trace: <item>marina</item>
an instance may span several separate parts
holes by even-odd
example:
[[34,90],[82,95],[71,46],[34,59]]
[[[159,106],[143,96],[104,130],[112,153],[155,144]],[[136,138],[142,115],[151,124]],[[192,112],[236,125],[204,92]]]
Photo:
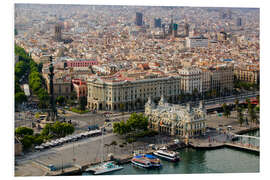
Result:
[[[129,163],[123,164],[123,169],[120,171],[112,172],[107,175],[124,175],[147,174],[180,174],[203,173],[234,173],[255,172],[259,172],[259,156],[255,154],[225,147],[226,148],[222,148],[213,150],[200,150],[192,148],[185,148],[178,151],[181,158],[182,156],[182,160],[174,163],[161,159],[162,167],[163,168],[153,169],[138,168]],[[82,173],[82,175],[91,175],[91,173]]]
[[[250,166],[252,165],[243,164],[236,166],[240,171],[228,168],[224,172],[259,172],[259,149],[252,145],[242,144],[235,142],[231,143],[227,142],[211,142],[209,147],[209,142],[193,143],[192,144],[192,140],[188,145],[182,143],[176,144],[175,143],[167,144],[167,148],[161,146],[157,149],[153,148],[146,151],[135,151],[134,154],[114,156],[114,162],[112,166],[111,166],[100,168],[100,165],[111,164],[111,161],[107,159],[102,162],[97,162],[82,164],[83,165],[74,164],[73,166],[67,167],[63,169],[59,168],[52,171],[48,167],[44,166],[47,172],[46,175],[58,176],[61,175],[85,175],[104,174],[108,175],[113,174],[132,174],[137,169],[149,169],[146,171],[138,170],[146,174],[151,173],[164,174],[177,173],[175,174],[187,173],[187,171],[179,172],[176,168],[174,173],[169,169],[172,167],[179,167],[180,169],[184,166],[189,167],[189,163],[194,164],[192,156],[196,157],[203,153],[202,157],[197,157],[205,160],[199,162],[203,164],[193,165],[201,167],[202,166],[208,166],[208,162],[214,163],[210,160],[213,158],[212,153],[216,155],[221,158],[215,161],[220,161],[224,158],[222,153],[228,154],[227,155],[226,161],[237,154],[238,154],[239,161],[249,161],[249,158],[253,159],[251,164],[255,163],[258,166],[246,167],[251,171],[247,171],[241,166]],[[158,156],[156,152],[161,151],[169,152],[175,156],[180,158],[180,161],[173,162],[169,159]],[[145,158],[145,154],[149,157],[153,157],[152,154],[157,157],[160,158],[160,162],[158,164],[162,165],[162,168],[153,168],[149,159]],[[222,172],[222,170],[213,170],[216,168],[210,169],[205,167],[202,169],[199,168],[196,172],[189,172],[192,173],[201,173]],[[253,130],[243,135],[245,136],[253,135],[259,134],[259,130]],[[136,157],[140,161],[134,161],[134,157]],[[41,165],[40,163],[36,162],[36,165]],[[220,162],[219,167],[224,163]],[[231,164],[236,164],[240,162],[236,162]],[[236,160],[233,158],[232,162]],[[189,156],[191,159],[187,159]],[[206,159],[209,157],[211,159]],[[115,170],[116,172],[111,172]]]

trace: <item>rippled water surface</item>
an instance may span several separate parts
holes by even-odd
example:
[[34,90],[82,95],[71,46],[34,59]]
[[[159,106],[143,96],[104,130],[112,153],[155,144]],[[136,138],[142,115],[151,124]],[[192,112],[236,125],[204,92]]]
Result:
[[[161,160],[163,167],[159,169],[146,169],[135,167],[131,164],[127,164],[123,165],[124,169],[114,172],[109,173],[108,175],[123,175],[146,174],[178,174],[201,173],[240,173],[255,172],[259,172],[259,166],[260,156],[256,154],[239,150],[228,148],[224,148],[212,150],[197,150],[190,148],[186,148],[179,151],[180,156],[182,160],[176,163]],[[252,136],[260,136],[259,130],[247,133],[247,135]],[[85,173],[82,175],[89,175],[91,174]]]
[[[151,170],[135,167],[131,164],[125,164],[123,169],[119,171],[109,173],[108,175],[124,175],[130,174],[128,175],[137,174],[177,174],[200,173],[232,173],[255,172],[259,172],[259,156],[255,154],[247,152],[240,151],[228,148],[225,148],[213,150],[195,150],[190,148],[186,148],[179,151],[182,160],[176,163],[169,162],[162,160],[163,167],[160,169],[151,169]],[[88,175],[87,173],[83,175]]]

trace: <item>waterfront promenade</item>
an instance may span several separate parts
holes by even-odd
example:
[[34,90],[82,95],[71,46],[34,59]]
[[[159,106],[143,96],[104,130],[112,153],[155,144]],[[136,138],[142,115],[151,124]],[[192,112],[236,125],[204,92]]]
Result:
[[[101,151],[100,147],[101,140],[101,136],[84,139],[76,142],[66,144],[42,151],[32,152],[20,157],[16,157],[15,176],[33,176],[56,175],[62,173],[62,166],[65,173],[72,171],[76,172],[81,167],[100,162],[101,158]],[[244,126],[240,127],[233,112],[230,118],[220,117],[216,115],[209,115],[207,118],[209,122],[208,127],[212,128],[203,137],[191,139],[189,141],[191,145],[198,147],[215,147],[219,148],[224,146],[227,141],[229,131],[227,131],[227,126],[232,126],[231,133],[235,133],[244,132],[250,129],[259,128],[256,126]],[[161,136],[141,139],[133,143],[125,143],[125,140],[118,136],[112,133],[104,134],[104,159],[108,161],[108,156],[111,152],[117,159],[127,160],[132,156],[132,152],[139,149],[150,152],[149,144],[155,144],[160,147],[172,142],[175,137]],[[45,168],[52,164],[60,170],[56,172],[51,171],[47,168]],[[116,141],[118,145],[110,145],[112,141]],[[121,148],[119,144],[123,145]]]
[[[232,141],[236,134],[241,134],[254,130],[259,129],[259,125],[252,124],[240,126],[237,120],[235,111],[233,112],[230,118],[222,117],[220,117],[215,114],[211,115],[208,116],[208,125],[209,129],[207,135],[196,138],[189,139],[189,143],[192,147],[200,149],[212,149],[226,147],[231,147],[255,152],[259,152],[259,146],[256,146],[252,144],[248,144],[247,142],[238,142]],[[253,139],[260,139],[257,137]],[[232,127],[229,130],[228,127]]]

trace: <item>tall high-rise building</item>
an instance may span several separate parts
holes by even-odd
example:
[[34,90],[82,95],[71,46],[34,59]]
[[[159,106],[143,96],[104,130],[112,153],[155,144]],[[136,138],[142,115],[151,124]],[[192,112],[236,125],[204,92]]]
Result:
[[173,16],[171,14],[171,23],[169,25],[168,34],[171,35],[172,35],[173,29]]
[[241,18],[237,18],[236,22],[237,26],[242,26],[242,19]]
[[184,28],[184,34],[187,38],[189,35],[189,24],[187,23],[185,23]]
[[164,39],[166,36],[165,24],[162,24],[163,36]]
[[159,18],[155,18],[154,21],[154,27],[157,28],[161,28],[161,19]]
[[61,24],[56,24],[55,27],[55,40],[57,41],[61,41],[62,39],[62,31],[61,33],[62,28]]
[[173,36],[176,37],[177,37],[178,25],[179,24],[173,24]]
[[138,26],[142,26],[143,22],[143,14],[139,12],[136,12],[136,17],[135,24]]

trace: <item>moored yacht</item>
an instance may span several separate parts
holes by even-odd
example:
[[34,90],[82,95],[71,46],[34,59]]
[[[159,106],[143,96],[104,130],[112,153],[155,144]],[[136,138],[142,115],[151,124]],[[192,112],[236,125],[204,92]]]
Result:
[[123,167],[121,166],[116,165],[113,161],[108,161],[110,162],[105,162],[101,165],[93,170],[95,171],[94,174],[95,175],[97,175],[106,173],[119,170],[123,169]]
[[153,152],[153,154],[157,156],[166,160],[172,161],[175,162],[180,160],[180,158],[177,152],[166,150],[168,149],[160,149],[158,150]]
[[133,164],[140,167],[147,168],[151,168],[152,164],[151,163],[148,159],[145,159],[143,155],[136,155],[138,156],[134,156],[131,161],[132,163]]
[[158,168],[162,166],[160,162],[160,159],[153,155],[147,154],[143,155],[142,155],[144,159],[145,159],[149,161],[150,161],[151,164],[153,168]]

